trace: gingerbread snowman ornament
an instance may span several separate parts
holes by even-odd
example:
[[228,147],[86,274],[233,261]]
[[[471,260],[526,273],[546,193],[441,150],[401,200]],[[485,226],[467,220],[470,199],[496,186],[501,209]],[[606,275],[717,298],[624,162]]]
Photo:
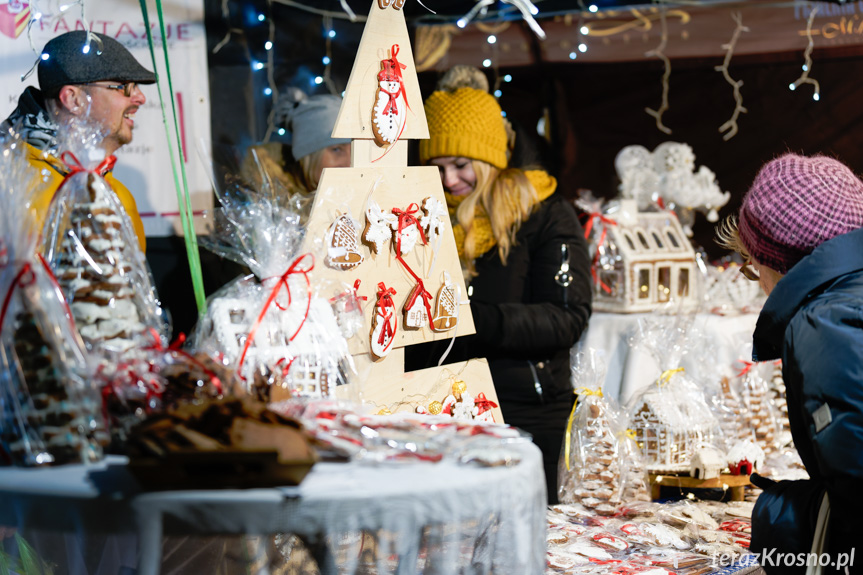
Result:
[[381,61],[381,70],[378,74],[378,88],[372,113],[372,126],[375,142],[380,147],[385,147],[395,143],[401,135],[404,129],[408,107],[402,74],[402,69],[406,68],[405,64],[400,63],[397,59],[399,44],[394,44],[391,49],[391,57]]

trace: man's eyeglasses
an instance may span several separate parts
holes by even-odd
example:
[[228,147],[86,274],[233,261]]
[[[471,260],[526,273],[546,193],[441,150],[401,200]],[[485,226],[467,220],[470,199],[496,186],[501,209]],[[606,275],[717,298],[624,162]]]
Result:
[[760,281],[760,276],[759,272],[754,269],[751,258],[747,258],[741,268],[740,272],[747,280],[754,281]]
[[101,84],[93,83],[86,83],[85,85],[98,87],[108,89],[119,91],[123,93],[126,98],[131,97],[132,95],[138,87],[138,84],[135,82],[126,82],[126,83],[110,85]]

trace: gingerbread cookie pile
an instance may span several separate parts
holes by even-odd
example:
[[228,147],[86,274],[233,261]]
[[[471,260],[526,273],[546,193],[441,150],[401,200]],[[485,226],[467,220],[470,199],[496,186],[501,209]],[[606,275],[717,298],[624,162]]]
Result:
[[88,347],[118,351],[125,351],[134,346],[134,340],[144,329],[134,297],[135,289],[131,275],[135,264],[132,253],[138,247],[129,245],[123,233],[123,216],[109,199],[110,189],[93,174],[87,174],[85,201],[75,204],[69,212],[69,226],[60,242],[53,264],[55,273],[68,301],[80,333]]
[[574,419],[573,440],[570,451],[572,460],[568,472],[564,467],[559,488],[561,501],[568,503],[579,503],[601,515],[612,515],[621,501],[620,484],[621,462],[618,456],[618,442],[613,430],[605,402],[590,395],[586,403],[578,407]]
[[23,310],[17,314],[14,335],[14,350],[19,369],[17,374],[22,380],[14,393],[20,410],[18,425],[12,426],[4,432],[3,442],[8,443],[13,461],[25,465],[39,465],[92,462],[102,459],[102,447],[107,444],[107,435],[101,422],[94,416],[98,409],[96,399],[84,393],[82,380],[76,381],[60,361],[32,313]]

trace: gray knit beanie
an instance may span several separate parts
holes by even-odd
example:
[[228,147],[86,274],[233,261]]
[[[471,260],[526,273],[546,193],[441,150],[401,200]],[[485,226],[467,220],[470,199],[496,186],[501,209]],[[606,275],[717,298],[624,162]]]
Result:
[[281,120],[286,129],[291,132],[291,144],[292,154],[295,160],[299,160],[303,157],[330,146],[351,143],[351,138],[332,138],[331,136],[343,98],[329,94],[306,96],[302,91],[295,89],[290,89],[284,94],[277,113],[277,121]]

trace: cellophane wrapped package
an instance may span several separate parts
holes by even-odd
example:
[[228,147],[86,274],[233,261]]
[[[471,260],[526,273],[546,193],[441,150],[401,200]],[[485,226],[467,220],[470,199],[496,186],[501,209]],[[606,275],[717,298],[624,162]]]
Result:
[[737,381],[737,390],[745,407],[748,425],[754,432],[756,442],[766,454],[774,452],[782,448],[780,434],[779,413],[773,402],[773,395],[771,391],[771,384],[768,378],[772,376],[772,362],[762,364],[745,361],[740,361],[742,367],[738,374]]
[[150,344],[154,337],[164,341],[170,330],[155,292],[151,274],[132,223],[121,202],[103,176],[112,168],[115,158],[106,155],[99,145],[103,137],[100,131],[82,122],[67,127],[60,157],[65,163],[68,174],[52,200],[42,233],[43,249],[74,315],[80,333],[89,350],[107,354],[120,354]]
[[643,348],[654,356],[662,372],[655,382],[636,392],[627,406],[627,412],[636,441],[644,457],[648,471],[666,473],[687,470],[692,457],[701,446],[712,442],[720,424],[712,414],[701,388],[688,377],[681,365],[681,358],[689,351],[692,344],[690,337],[692,328],[685,319],[658,316],[639,321],[638,328],[631,341],[631,345]]
[[596,351],[590,349],[574,355],[572,368],[578,400],[569,419],[559,466],[559,500],[564,503],[578,503],[601,515],[612,515],[626,497],[641,498],[646,492],[646,479],[643,468],[640,464],[640,455],[628,444],[631,440],[626,435],[625,422],[615,401],[601,394],[606,372],[604,362]]
[[104,177],[113,167],[116,158],[106,155],[101,147],[104,131],[85,119],[71,121],[63,126],[59,147],[61,164],[56,167],[67,175],[52,199],[42,230],[42,249],[68,302],[79,333],[96,366],[95,379],[101,387],[107,420],[113,438],[122,440],[129,426],[143,418],[146,413],[160,408],[159,395],[163,387],[157,375],[148,372],[150,349],[166,345],[170,331],[170,325],[157,297],[151,273],[132,222],[121,201]]
[[87,354],[57,279],[46,262],[37,251],[38,233],[35,216],[30,209],[30,201],[35,191],[23,144],[13,132],[8,139],[0,144],[0,297],[3,303],[0,311],[0,465],[36,466],[94,462],[102,458],[107,436],[102,419],[98,388],[94,386]]
[[[192,348],[221,354],[234,366],[242,383],[241,390],[269,403],[295,397],[334,398],[336,387],[353,382],[355,370],[345,337],[355,332],[362,319],[361,303],[354,288],[340,283],[316,281],[313,274],[315,263],[313,254],[299,254],[303,233],[299,213],[260,193],[233,185],[229,190],[219,191],[221,206],[211,219],[211,235],[201,238],[202,245],[221,256],[248,266],[254,274],[230,282],[209,299],[207,315],[201,318],[192,339]],[[355,385],[350,388],[354,394],[360,393]]]

